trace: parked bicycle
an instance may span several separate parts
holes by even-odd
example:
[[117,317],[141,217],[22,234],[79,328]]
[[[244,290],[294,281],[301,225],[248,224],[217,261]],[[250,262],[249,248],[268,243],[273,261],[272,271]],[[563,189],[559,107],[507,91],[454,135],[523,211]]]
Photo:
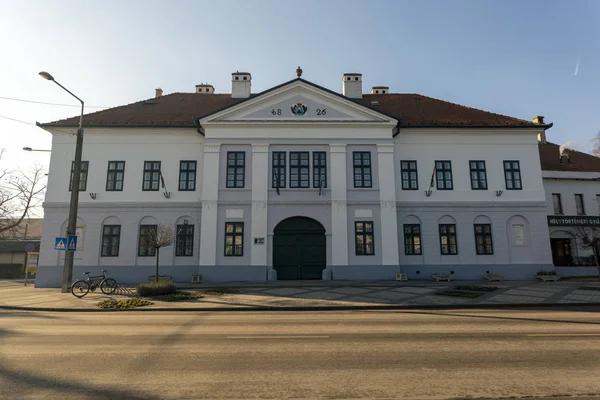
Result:
[[117,289],[118,285],[115,279],[107,277],[107,270],[101,270],[103,275],[97,276],[90,276],[91,271],[84,272],[87,276],[85,280],[76,280],[71,286],[71,292],[76,297],[81,298],[88,294],[90,290],[93,292],[99,287],[104,294],[112,294]]

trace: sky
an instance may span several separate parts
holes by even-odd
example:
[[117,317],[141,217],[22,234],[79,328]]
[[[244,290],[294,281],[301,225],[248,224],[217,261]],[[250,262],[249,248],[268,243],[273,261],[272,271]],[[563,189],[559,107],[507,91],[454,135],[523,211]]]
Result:
[[[527,120],[540,114],[555,126],[546,132],[548,140],[560,144],[570,141],[578,150],[591,151],[591,141],[600,130],[600,0],[513,0],[495,1],[490,0],[350,1],[322,0],[282,1],[254,0],[215,1],[92,0],[0,0],[0,168],[27,168],[34,163],[48,164],[50,152],[23,152],[21,148],[51,149],[51,135],[34,124],[79,115],[78,102],[52,83],[37,76],[39,71],[46,71],[86,102],[86,113],[154,97],[154,88],[162,88],[165,93],[194,92],[194,84],[211,83],[219,94],[231,92],[231,72],[244,71],[252,73],[252,92],[259,92],[294,78],[297,65],[303,67],[303,78],[341,93],[341,77],[344,72],[362,72],[364,92],[377,85],[390,86],[390,92],[421,94]],[[72,105],[71,107],[21,102],[4,98]]]

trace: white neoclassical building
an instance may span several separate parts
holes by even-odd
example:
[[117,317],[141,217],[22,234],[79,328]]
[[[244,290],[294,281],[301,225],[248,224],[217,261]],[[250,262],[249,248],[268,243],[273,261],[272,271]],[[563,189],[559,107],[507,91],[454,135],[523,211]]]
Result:
[[[428,279],[433,272],[453,272],[458,280],[478,278],[487,271],[504,274],[507,279],[530,279],[537,270],[552,268],[544,189],[537,137],[552,125],[538,118],[530,122],[414,94],[392,93],[382,85],[363,92],[361,73],[343,74],[341,94],[298,77],[261,93],[251,93],[251,73],[233,72],[231,94],[216,94],[212,85],[197,85],[194,92],[163,95],[159,88],[154,98],[86,115],[78,228],[79,242],[75,257],[75,278],[85,270],[105,268],[120,282],[142,281],[153,272],[153,251],[140,245],[140,233],[160,225],[171,225],[177,232],[176,243],[160,252],[161,271],[177,281],[189,281],[192,275],[202,274],[206,281],[298,279],[393,279],[397,272],[406,273],[410,279]],[[36,286],[59,286],[65,253],[53,250],[54,238],[64,235],[68,213],[70,174],[74,152],[77,117],[40,125],[53,135],[48,187],[44,206],[44,222]]]

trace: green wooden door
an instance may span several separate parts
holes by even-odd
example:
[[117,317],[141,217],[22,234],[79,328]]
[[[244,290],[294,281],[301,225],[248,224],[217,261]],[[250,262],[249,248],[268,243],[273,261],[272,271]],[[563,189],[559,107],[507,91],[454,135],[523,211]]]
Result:
[[318,222],[308,218],[300,217],[293,217],[281,222],[274,231],[273,268],[277,271],[278,279],[284,280],[295,279],[322,279],[322,272],[326,266],[326,245],[325,230]]

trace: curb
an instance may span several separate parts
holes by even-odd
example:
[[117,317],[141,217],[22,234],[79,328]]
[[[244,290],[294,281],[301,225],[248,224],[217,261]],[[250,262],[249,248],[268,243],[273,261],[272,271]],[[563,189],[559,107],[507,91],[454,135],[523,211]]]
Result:
[[10,306],[0,305],[0,309],[11,310],[53,312],[163,312],[276,312],[300,312],[323,311],[379,310],[442,310],[465,309],[507,309],[516,308],[520,309],[543,308],[570,308],[600,306],[600,303],[516,303],[514,304],[468,304],[446,305],[381,305],[377,306],[373,305],[357,306],[288,306],[280,307],[274,306],[228,307],[210,308],[206,307],[184,308],[175,308],[171,307],[155,308],[112,309],[82,309],[60,308]]

